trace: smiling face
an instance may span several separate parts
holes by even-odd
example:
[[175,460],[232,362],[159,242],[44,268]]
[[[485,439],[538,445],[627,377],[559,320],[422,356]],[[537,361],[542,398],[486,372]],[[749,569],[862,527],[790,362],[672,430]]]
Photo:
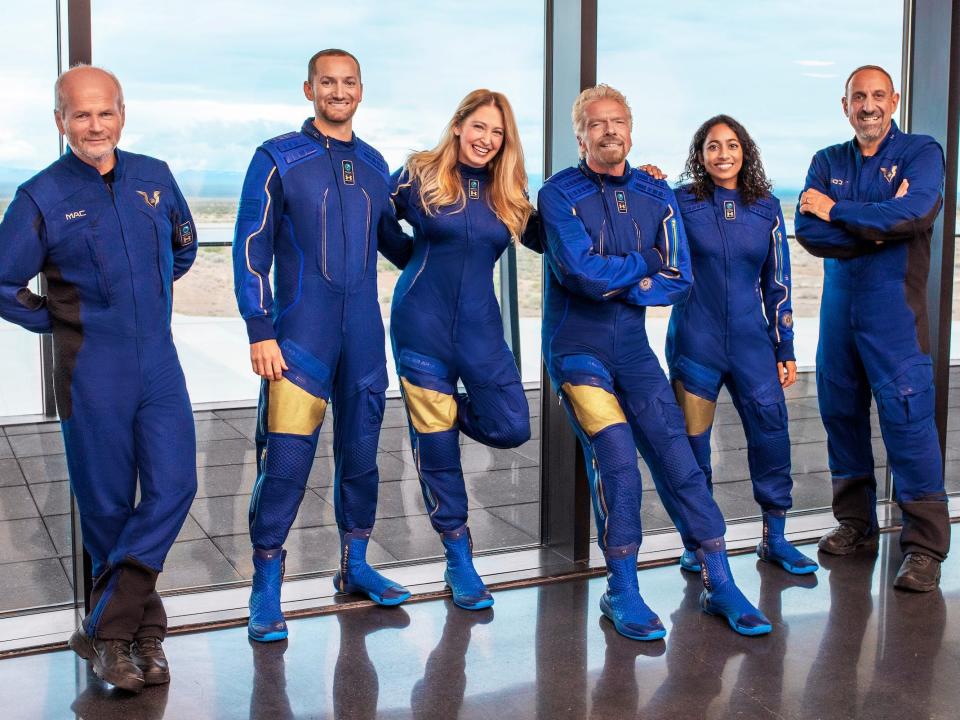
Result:
[[740,140],[735,132],[725,123],[719,123],[710,128],[701,149],[701,161],[707,173],[717,186],[729,189],[736,189],[739,175],[743,165],[743,150]]
[[622,174],[626,157],[632,146],[630,121],[627,109],[619,101],[609,98],[601,98],[590,103],[585,109],[585,123],[577,138],[579,146],[588,166],[597,173]]
[[846,89],[846,94],[842,101],[843,110],[855,132],[862,149],[876,146],[890,130],[893,115],[896,111],[899,100],[899,94],[895,93],[891,82],[885,74],[877,70],[867,69],[856,73],[850,80]]
[[503,112],[495,105],[491,104],[479,107],[452,130],[458,139],[458,161],[475,168],[485,167],[497,154],[501,148],[504,140],[504,123]]
[[352,119],[362,99],[363,86],[360,80],[359,69],[353,59],[347,56],[320,56],[315,63],[315,74],[312,81],[304,81],[304,95],[313,103],[317,127],[324,133],[340,139],[349,140],[352,133]]
[[95,68],[81,68],[72,71],[64,77],[61,88],[62,106],[55,114],[55,121],[60,132],[65,136],[72,151],[81,160],[104,174],[110,171],[115,163],[114,151],[119,141],[125,117],[119,90],[114,80],[107,74]]

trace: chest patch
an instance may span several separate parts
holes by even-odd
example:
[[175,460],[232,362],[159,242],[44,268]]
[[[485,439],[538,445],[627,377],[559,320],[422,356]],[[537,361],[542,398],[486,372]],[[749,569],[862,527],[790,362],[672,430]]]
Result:
[[618,213],[622,214],[626,214],[628,211],[628,209],[625,191],[621,190],[615,190],[615,198],[617,206]]
[[898,165],[894,165],[890,168],[881,167],[880,170],[881,174],[888,183],[892,183],[897,174],[898,169]]
[[342,167],[343,181],[345,185],[355,185],[355,180],[354,167],[352,161],[348,160],[342,160]]
[[736,219],[736,203],[732,200],[727,200],[723,202],[723,208],[724,216],[725,220],[731,221]]
[[480,200],[480,181],[475,178],[469,178],[468,181],[468,196],[470,200]]
[[147,192],[138,189],[137,194],[141,196],[145,203],[152,208],[156,208],[159,204],[161,195],[160,190],[153,190],[152,196],[148,196]]

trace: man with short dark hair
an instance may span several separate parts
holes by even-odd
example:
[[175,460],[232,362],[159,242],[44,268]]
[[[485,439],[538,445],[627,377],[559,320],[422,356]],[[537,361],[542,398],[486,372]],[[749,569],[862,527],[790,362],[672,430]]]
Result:
[[[106,681],[130,691],[170,681],[161,643],[166,633],[166,616],[155,585],[167,554],[183,524],[196,491],[195,436],[191,406],[171,333],[172,283],[191,267],[196,253],[195,229],[187,206],[165,162],[116,149],[126,117],[118,79],[103,69],[80,65],[62,74],[56,83],[56,124],[70,146],[66,154],[20,187],[0,226],[0,316],[35,332],[53,333],[56,395],[71,486],[78,504],[84,546],[93,561],[92,609],[70,640],[70,646]],[[27,283],[42,270],[49,286],[45,298],[31,293]],[[135,504],[139,478],[140,502]]]
[[817,368],[818,399],[828,439],[829,462],[833,480],[833,511],[840,525],[820,540],[820,551],[838,555],[877,547],[876,484],[869,415],[872,391],[877,401],[880,425],[903,519],[900,541],[905,557],[893,586],[904,590],[929,591],[939,584],[940,566],[949,549],[950,533],[941,456],[934,416],[934,392],[926,301],[932,227],[941,206],[944,169],[943,151],[932,137],[901,132],[892,118],[899,100],[889,74],[877,65],[854,69],[847,81],[841,106],[857,136],[851,141],[819,151],[812,160],[796,216],[796,239],[812,254],[825,258]]
[[[352,120],[363,95],[359,64],[347,51],[332,49],[315,54],[302,89],[316,112],[299,130],[268,140],[256,150],[246,176],[238,212],[234,249],[235,291],[250,340],[252,370],[263,379],[257,428],[258,476],[251,501],[250,522],[254,570],[248,631],[253,640],[267,642],[286,638],[287,629],[279,603],[285,556],[284,544],[303,498],[328,400],[333,402],[335,473],[333,499],[341,539],[340,562],[334,581],[338,591],[363,593],[381,605],[396,605],[409,597],[409,591],[376,572],[365,559],[375,516],[378,489],[377,448],[388,380],[376,278],[378,248],[400,267],[405,264],[411,249],[396,220],[389,192],[389,168],[380,154],[353,134]],[[276,263],[272,289],[269,270]]]
[[724,542],[725,523],[690,447],[682,414],[668,380],[648,343],[645,327],[646,306],[671,305],[686,295],[692,281],[688,248],[674,195],[667,184],[629,166],[625,159],[631,147],[632,116],[624,96],[606,84],[584,90],[573,105],[573,125],[582,160],[577,166],[560,171],[545,182],[537,199],[544,229],[546,264],[542,351],[552,383],[561,398],[584,451],[600,545],[606,560],[608,586],[600,601],[601,610],[620,634],[635,640],[654,640],[665,636],[665,626],[639,595],[636,560],[643,533],[640,523],[641,482],[636,450],[643,455],[664,505],[681,534],[686,549],[697,553],[705,586],[700,605],[704,611],[724,617],[732,629],[745,636],[770,633],[770,621],[736,588],[728,562]]

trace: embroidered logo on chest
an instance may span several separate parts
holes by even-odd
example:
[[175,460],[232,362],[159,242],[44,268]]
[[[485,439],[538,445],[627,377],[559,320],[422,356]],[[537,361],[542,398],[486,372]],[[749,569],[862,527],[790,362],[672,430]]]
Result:
[[617,206],[618,213],[622,214],[626,214],[628,211],[628,209],[625,191],[621,190],[615,190],[615,198]]
[[65,214],[65,220],[69,221],[84,217],[86,217],[86,213],[85,209],[81,209],[76,211]]
[[736,219],[736,206],[734,201],[730,200],[723,201],[724,218],[731,221]]
[[137,190],[137,194],[141,196],[145,203],[149,206],[155,209],[159,205],[161,192],[158,190],[154,190],[152,196],[149,196],[145,191]]
[[478,200],[480,197],[480,182],[477,178],[468,179],[468,195],[469,199],[474,200]]
[[839,186],[841,186],[845,184],[845,180],[836,178],[831,178],[831,184]]
[[342,167],[343,181],[345,185],[354,185],[355,183],[354,167],[352,161],[348,160],[342,160]]
[[880,171],[885,180],[889,183],[892,183],[893,179],[896,177],[898,169],[898,165],[893,165],[889,170],[881,166]]

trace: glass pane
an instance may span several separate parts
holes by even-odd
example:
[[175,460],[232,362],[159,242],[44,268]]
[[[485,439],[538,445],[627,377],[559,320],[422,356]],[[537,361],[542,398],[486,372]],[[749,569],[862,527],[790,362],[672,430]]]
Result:
[[[849,71],[868,62],[886,67],[900,85],[903,3],[899,0],[839,3],[817,0],[804,5],[766,4],[761,11],[749,3],[725,4],[720,16],[714,3],[700,0],[678,4],[644,2],[642,12],[624,13],[621,4],[600,0],[598,24],[598,79],[622,90],[632,104],[634,118],[632,164],[656,163],[676,182],[684,166],[692,136],[701,123],[718,112],[731,115],[746,127],[762,152],[763,163],[785,214],[791,260],[798,382],[786,391],[791,434],[794,510],[829,507],[831,497],[824,429],[819,418],[814,371],[823,265],[797,245],[792,237],[794,209],[812,156],[819,149],[848,139],[853,135],[839,103]],[[711,441],[715,496],[728,519],[759,515],[753,495],[741,422],[727,391],[721,392]],[[653,348],[661,357],[670,308],[656,308],[648,313],[647,328]],[[646,529],[669,526],[657,497],[652,488],[644,492]],[[877,430],[874,442],[878,477],[883,478],[885,458]]]
[[[0,513],[0,613],[67,603],[73,601],[69,505],[69,495],[65,474],[49,470],[64,463],[58,425],[13,425],[3,421],[6,416],[42,414],[39,336],[0,319]],[[16,32],[6,32],[0,48],[0,92],[8,101],[0,105],[0,216],[4,213],[18,186],[56,159],[59,154],[58,135],[53,117],[53,86],[57,73],[56,17],[53,3],[34,3],[17,8]],[[30,287],[38,293],[38,282],[33,280]]]
[[[955,247],[954,264],[954,279],[952,311],[949,394],[948,425],[946,443],[945,484],[947,494],[960,494],[960,413],[958,409],[960,405],[960,256]],[[955,243],[960,244],[960,202],[958,202],[956,213],[956,232]],[[960,173],[958,173],[958,186],[960,186]]]
[[[224,246],[201,247],[195,267],[175,286],[174,333],[193,402],[238,401],[246,407],[197,414],[200,489],[186,526],[167,563],[162,582],[169,589],[246,579],[251,572],[247,514],[254,478],[254,408],[260,384],[250,370],[246,335],[235,305],[229,247],[243,176],[255,148],[266,139],[298,128],[312,110],[302,91],[308,57],[330,43],[355,53],[363,66],[364,97],[353,124],[358,135],[382,152],[391,168],[397,168],[412,149],[433,147],[460,99],[473,88],[486,87],[506,93],[512,103],[520,128],[533,195],[542,180],[542,4],[496,1],[484,7],[485,17],[511,17],[485,39],[482,54],[464,49],[477,32],[475,10],[438,2],[419,3],[401,13],[384,14],[383,4],[363,1],[319,11],[309,3],[280,4],[267,13],[253,1],[199,3],[177,0],[162,7],[133,7],[119,0],[100,0],[93,5],[94,58],[121,77],[128,111],[122,147],[167,160],[194,211],[200,244],[215,242]],[[476,548],[485,549],[528,544],[538,541],[539,457],[533,450],[494,450],[469,441],[462,449]],[[442,548],[426,519],[388,341],[389,400],[379,446],[380,498],[372,559],[379,562],[437,556]],[[338,542],[333,507],[332,413],[328,413],[305,499],[289,541],[288,575],[335,568]],[[381,258],[378,265],[381,312],[386,325],[397,271]],[[152,28],[148,34],[130,34],[131,23]],[[189,34],[176,18],[191,17]],[[317,32],[320,21],[337,33]]]

